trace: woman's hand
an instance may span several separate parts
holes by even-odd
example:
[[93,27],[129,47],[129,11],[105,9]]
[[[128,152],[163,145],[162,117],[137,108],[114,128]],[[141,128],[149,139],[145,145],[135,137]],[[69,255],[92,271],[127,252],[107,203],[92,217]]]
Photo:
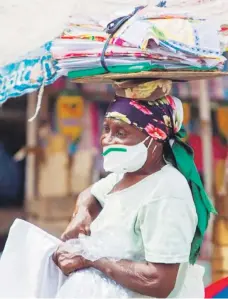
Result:
[[61,237],[62,241],[65,241],[76,238],[80,235],[78,234],[90,235],[90,226],[93,221],[98,215],[102,209],[99,203],[96,199],[91,193],[91,187],[81,193],[78,197],[74,215],[70,223]]
[[66,241],[71,239],[78,238],[79,235],[82,234],[86,235],[90,235],[90,226],[93,220],[92,216],[91,215],[88,210],[84,209],[81,209],[73,216],[71,221],[67,227],[64,233],[62,234],[61,239],[62,241]]
[[89,267],[89,262],[82,257],[79,253],[75,252],[75,248],[71,245],[62,243],[64,244],[61,244],[53,255],[53,260],[55,263],[65,275],[69,275],[74,272],[78,270],[80,270]]

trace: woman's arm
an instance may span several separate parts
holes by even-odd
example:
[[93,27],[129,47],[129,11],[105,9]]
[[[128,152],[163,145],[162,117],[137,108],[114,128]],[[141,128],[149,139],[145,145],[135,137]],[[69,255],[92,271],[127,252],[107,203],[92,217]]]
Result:
[[80,194],[77,199],[72,219],[65,231],[62,235],[61,238],[64,242],[70,239],[77,238],[79,234],[84,234],[89,235],[90,233],[90,226],[92,222],[97,216],[101,210],[102,209],[99,203],[96,199],[91,193],[91,190],[92,186],[91,186]]
[[152,297],[162,298],[166,298],[171,293],[175,286],[177,276],[179,267],[179,264],[160,264],[141,262],[135,262],[124,260],[117,262],[107,259],[103,259],[93,262],[87,262],[89,267],[93,267],[98,270],[102,272],[110,278],[115,281],[122,286],[141,294]]
[[92,216],[97,216],[97,212],[101,210],[101,206],[91,192],[92,186],[91,186],[79,194],[78,198],[76,202],[75,209],[73,215],[74,216],[80,212],[78,211],[85,211],[89,212]]
[[113,261],[109,259],[103,258],[94,262],[85,259],[80,254],[69,249],[70,244],[63,243],[58,249],[53,256],[53,260],[65,275],[68,275],[76,271],[87,268],[92,267],[100,271],[113,280],[124,287],[141,294],[152,297],[163,298],[167,298],[174,288],[179,267],[179,264],[167,264],[129,261],[127,260]]
[[65,231],[62,236],[62,240],[65,241],[70,239],[77,238],[80,233],[88,235],[90,234],[90,226],[93,221],[98,215],[102,209],[102,207],[105,203],[104,202],[105,196],[113,187],[116,184],[117,178],[115,174],[111,174],[102,179],[82,192],[78,197],[75,208],[73,213],[73,217],[70,223]]

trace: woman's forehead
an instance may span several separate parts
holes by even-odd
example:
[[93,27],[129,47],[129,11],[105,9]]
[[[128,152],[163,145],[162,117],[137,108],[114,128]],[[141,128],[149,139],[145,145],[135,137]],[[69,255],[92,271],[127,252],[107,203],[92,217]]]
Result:
[[121,129],[121,128],[128,131],[128,133],[133,133],[131,134],[144,137],[146,136],[145,132],[144,132],[132,124],[129,124],[122,120],[108,117],[107,116],[104,120],[104,125],[108,125],[110,127],[114,129]]
[[[111,117],[105,117],[104,122],[104,124],[107,124],[111,126],[117,126],[119,127],[130,128],[128,129],[132,128],[132,125],[131,125],[124,121],[123,120]],[[134,127],[133,129],[135,129]]]

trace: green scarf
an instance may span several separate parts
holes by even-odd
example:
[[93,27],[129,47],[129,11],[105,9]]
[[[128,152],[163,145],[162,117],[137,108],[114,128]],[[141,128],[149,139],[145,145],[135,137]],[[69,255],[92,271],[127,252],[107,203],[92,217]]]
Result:
[[198,223],[196,231],[192,242],[190,256],[189,261],[192,265],[195,263],[200,252],[200,250],[208,224],[211,213],[216,214],[217,213],[205,190],[203,185],[199,174],[194,162],[194,154],[192,148],[181,140],[183,138],[186,136],[186,132],[183,126],[176,136],[175,142],[172,147],[172,152],[175,164],[177,169],[184,175],[188,182],[191,189],[196,210],[198,218]]

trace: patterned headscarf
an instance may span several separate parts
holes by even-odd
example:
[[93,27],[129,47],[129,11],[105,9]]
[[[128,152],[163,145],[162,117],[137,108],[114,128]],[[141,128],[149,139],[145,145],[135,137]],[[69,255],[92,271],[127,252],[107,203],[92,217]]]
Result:
[[138,101],[132,100],[128,98],[116,97],[110,105],[106,114],[106,118],[114,118],[122,121],[126,123],[134,126],[145,133],[153,138],[153,139],[163,141],[167,139],[173,138],[178,131],[180,131],[182,125],[183,119],[183,108],[180,100],[174,97],[170,96],[166,96],[162,98],[155,101]]
[[198,218],[198,223],[194,238],[193,238],[189,260],[191,264],[195,263],[199,253],[208,224],[210,215],[212,213],[216,214],[216,211],[206,193],[195,165],[193,151],[187,144],[182,141],[182,138],[185,137],[185,132],[182,126],[183,118],[183,108],[180,100],[171,96],[164,96],[163,98],[153,101],[136,101],[133,99],[125,98],[116,96],[114,100],[110,105],[106,114],[106,118],[112,118],[120,120],[135,127],[150,136],[154,139],[162,142],[169,141],[170,147],[170,156],[165,157],[168,161],[172,161],[174,166],[184,175],[188,182],[191,189]]

